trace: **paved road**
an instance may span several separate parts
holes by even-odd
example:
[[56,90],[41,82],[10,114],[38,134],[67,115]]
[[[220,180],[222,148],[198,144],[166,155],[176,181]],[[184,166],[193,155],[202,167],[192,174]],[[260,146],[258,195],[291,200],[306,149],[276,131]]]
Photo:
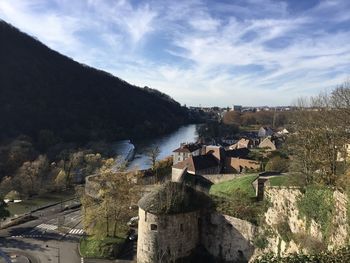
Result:
[[[34,220],[15,226],[0,230],[0,248],[7,253],[16,253],[28,257],[32,263],[81,263],[82,261],[78,251],[78,245],[80,237],[84,234],[81,223],[81,209],[77,209],[62,211],[62,205],[57,205],[34,213],[32,214],[39,218]],[[121,263],[134,262],[130,260],[110,260],[84,259],[84,263],[108,263],[117,262]]]
[[55,263],[77,263],[82,261],[77,251],[78,242],[72,242],[65,240],[58,241],[56,240],[45,240],[47,241],[33,239],[21,238],[0,238],[0,246],[4,252],[14,252],[18,251],[22,255],[26,255],[30,259],[32,263],[46,263],[50,262]]
[[[81,220],[80,209],[62,211],[62,205],[57,205],[34,213],[32,214],[39,218],[34,220],[15,226],[0,230],[0,246],[4,252],[8,253],[12,252],[21,254],[26,256],[30,259],[32,263],[77,263],[81,261],[78,251],[78,246],[79,238],[84,234],[81,228]],[[60,228],[57,226],[60,222]]]

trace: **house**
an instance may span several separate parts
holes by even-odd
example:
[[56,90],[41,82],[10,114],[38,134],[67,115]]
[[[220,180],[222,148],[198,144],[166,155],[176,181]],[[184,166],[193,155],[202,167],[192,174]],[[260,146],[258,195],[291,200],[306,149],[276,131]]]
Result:
[[175,150],[173,152],[173,164],[176,164],[183,161],[189,157],[192,156],[197,156],[201,154],[201,150],[202,148],[201,144],[195,143],[191,143],[187,144],[181,144],[181,146]]
[[209,154],[195,156],[191,156],[183,161],[179,162],[176,164],[172,166],[172,180],[175,181],[177,180],[173,177],[180,174],[182,174],[183,169],[187,169],[187,172],[191,174],[201,175],[206,174],[216,174],[220,173],[221,168],[220,161],[211,153],[207,153]]
[[225,172],[232,173],[239,173],[249,171],[247,170],[254,171],[259,171],[261,167],[261,162],[253,160],[243,158],[235,157],[227,157],[226,159],[225,168]]
[[252,140],[244,138],[241,138],[238,142],[230,146],[229,147],[230,150],[236,149],[247,148],[248,148],[248,149],[253,147],[254,145]]
[[283,129],[277,132],[277,134],[281,135],[285,135],[289,134],[289,131],[285,128],[283,128]]
[[274,132],[273,131],[270,127],[261,127],[258,132],[258,137],[261,139],[263,139],[269,136],[272,136]]
[[224,169],[225,173],[239,173],[244,172],[248,170],[252,170],[256,171],[260,170],[261,164],[259,161],[251,160],[249,157],[250,150],[247,148],[241,148],[237,149],[234,149],[225,151],[225,160]]
[[248,156],[250,152],[250,150],[246,148],[239,148],[241,149],[237,149],[227,150],[225,151],[225,155],[226,159],[227,157],[238,158],[248,158]]
[[204,152],[205,154],[212,153],[216,159],[220,162],[222,160],[225,153],[224,148],[220,146],[212,145],[207,145],[206,147],[205,145]]
[[262,140],[258,147],[259,148],[264,148],[270,151],[274,151],[276,150],[276,146],[274,142],[271,141],[271,137],[266,137],[266,138]]

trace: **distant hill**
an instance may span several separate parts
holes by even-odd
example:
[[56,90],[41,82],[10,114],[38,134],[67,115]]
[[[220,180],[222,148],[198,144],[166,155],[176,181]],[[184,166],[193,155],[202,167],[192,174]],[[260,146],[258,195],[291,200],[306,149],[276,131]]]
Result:
[[168,96],[156,90],[134,86],[110,74],[79,63],[49,48],[30,36],[22,32],[5,22],[0,20],[0,138],[12,137],[23,134],[36,138],[40,136],[57,137],[65,141],[84,142],[91,140],[126,138],[139,138],[153,136],[167,132],[187,122],[188,114],[187,108],[183,107]]

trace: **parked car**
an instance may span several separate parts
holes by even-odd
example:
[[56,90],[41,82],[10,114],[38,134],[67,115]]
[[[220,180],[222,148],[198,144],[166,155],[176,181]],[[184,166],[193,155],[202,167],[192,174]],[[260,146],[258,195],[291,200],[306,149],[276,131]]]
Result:
[[136,217],[132,217],[127,224],[129,227],[137,227],[139,218],[137,215]]

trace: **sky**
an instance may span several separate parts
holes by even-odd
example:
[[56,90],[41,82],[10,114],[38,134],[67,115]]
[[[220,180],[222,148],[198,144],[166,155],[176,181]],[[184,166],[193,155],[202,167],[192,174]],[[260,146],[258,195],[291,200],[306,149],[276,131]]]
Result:
[[322,91],[329,91],[349,78],[350,60],[350,0],[285,0],[168,0],[148,1],[102,0],[0,0],[0,18],[38,39],[51,48],[80,62],[106,71],[140,87],[148,86],[166,93],[182,104],[194,106],[231,106],[235,104],[251,106],[268,105],[291,105],[297,98],[315,95]]

